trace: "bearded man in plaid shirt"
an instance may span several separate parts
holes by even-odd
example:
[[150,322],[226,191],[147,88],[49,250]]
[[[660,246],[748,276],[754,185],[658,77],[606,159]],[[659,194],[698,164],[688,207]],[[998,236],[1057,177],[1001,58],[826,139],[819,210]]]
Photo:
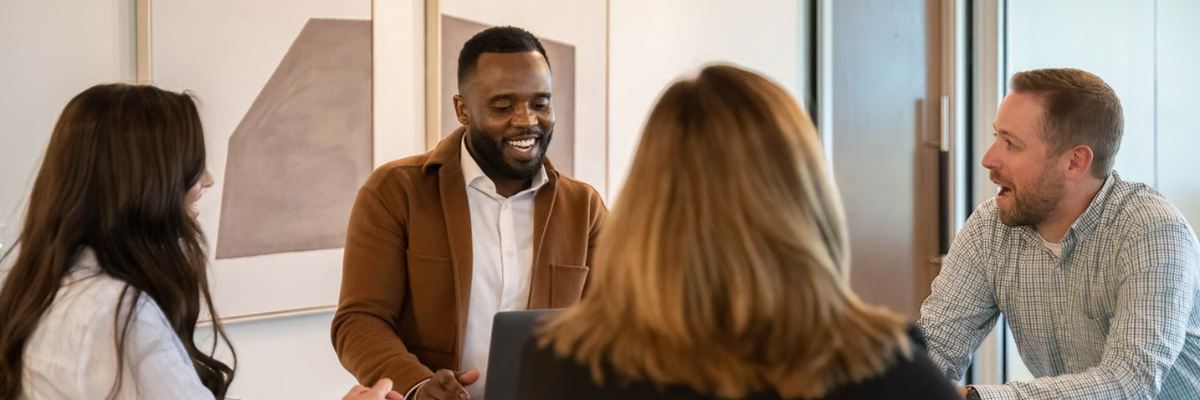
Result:
[[1123,112],[1114,91],[1096,75],[1076,69],[1044,69],[1016,73],[994,123],[996,140],[982,160],[999,189],[996,196],[978,206],[957,236],[927,299],[923,302],[918,323],[927,337],[931,359],[952,379],[960,378],[972,355],[1002,313],[1008,321],[1021,357],[1037,379],[1000,385],[975,385],[959,389],[966,399],[1200,399],[1200,258],[1196,236],[1180,212],[1156,190],[1144,184],[1123,181],[1111,167],[1122,136]]

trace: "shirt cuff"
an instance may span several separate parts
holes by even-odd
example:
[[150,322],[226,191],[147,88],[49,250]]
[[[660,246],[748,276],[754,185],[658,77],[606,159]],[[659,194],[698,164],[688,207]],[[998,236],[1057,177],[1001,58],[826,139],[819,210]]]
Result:
[[411,400],[412,397],[421,386],[430,380],[430,378],[426,378],[412,386],[406,393],[402,398],[406,400]]
[[1015,388],[1009,385],[971,385],[976,391],[981,399],[986,400],[1020,400],[1019,395]]

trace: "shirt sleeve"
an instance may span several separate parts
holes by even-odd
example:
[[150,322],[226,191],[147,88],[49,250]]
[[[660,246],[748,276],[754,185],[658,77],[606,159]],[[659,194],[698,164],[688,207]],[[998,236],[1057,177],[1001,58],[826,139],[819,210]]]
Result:
[[137,399],[163,399],[212,400],[215,396],[200,381],[192,362],[182,344],[159,307],[147,295],[142,295],[135,312],[135,316],[126,337],[125,358],[131,376],[124,380],[123,385],[134,385],[137,389]]
[[986,210],[982,206],[973,213],[955,239],[948,254],[943,261],[942,269],[933,282],[931,293],[922,303],[921,314],[917,324],[924,333],[928,346],[929,357],[948,378],[956,380],[961,378],[973,352],[992,329],[1000,312],[986,269],[986,256],[982,250],[986,245],[981,242],[988,233],[985,218]]
[[1126,241],[1120,248],[1115,269],[1130,271],[1118,288],[1116,309],[1112,317],[1101,363],[1081,373],[996,385],[975,386],[983,399],[1037,399],[1048,398],[1071,399],[1155,399],[1162,389],[1161,385],[1182,351],[1191,312],[1196,302],[1198,259],[1194,236],[1184,224],[1179,223],[1152,230],[1143,236]]

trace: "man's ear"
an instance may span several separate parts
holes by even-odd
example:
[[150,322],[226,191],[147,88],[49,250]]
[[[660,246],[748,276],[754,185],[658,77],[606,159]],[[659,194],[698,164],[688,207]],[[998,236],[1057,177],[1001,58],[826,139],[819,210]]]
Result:
[[1090,173],[1093,160],[1093,153],[1089,145],[1083,144],[1078,144],[1068,149],[1067,153],[1069,156],[1067,174],[1067,178],[1073,180],[1077,179]]
[[453,96],[453,104],[455,111],[457,119],[462,125],[467,125],[469,120],[469,111],[462,96],[458,94]]

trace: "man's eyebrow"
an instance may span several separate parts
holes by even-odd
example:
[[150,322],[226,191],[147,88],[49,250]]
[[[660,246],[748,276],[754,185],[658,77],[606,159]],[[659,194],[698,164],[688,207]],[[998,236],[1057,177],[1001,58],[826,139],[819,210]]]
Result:
[[[516,93],[503,93],[492,96],[486,102],[493,102],[499,100],[512,100],[520,96]],[[551,98],[552,94],[549,92],[535,92],[532,97],[537,98]]]
[[517,96],[511,93],[505,93],[499,94],[488,98],[487,102],[491,103],[500,100],[511,100]]
[[1003,137],[1019,145],[1024,143],[1020,138],[1008,131],[1001,129],[995,129],[997,137]]
[[1003,129],[998,128],[994,122],[993,121],[992,127],[995,135],[998,136],[1002,135],[1013,136],[1009,132]]

